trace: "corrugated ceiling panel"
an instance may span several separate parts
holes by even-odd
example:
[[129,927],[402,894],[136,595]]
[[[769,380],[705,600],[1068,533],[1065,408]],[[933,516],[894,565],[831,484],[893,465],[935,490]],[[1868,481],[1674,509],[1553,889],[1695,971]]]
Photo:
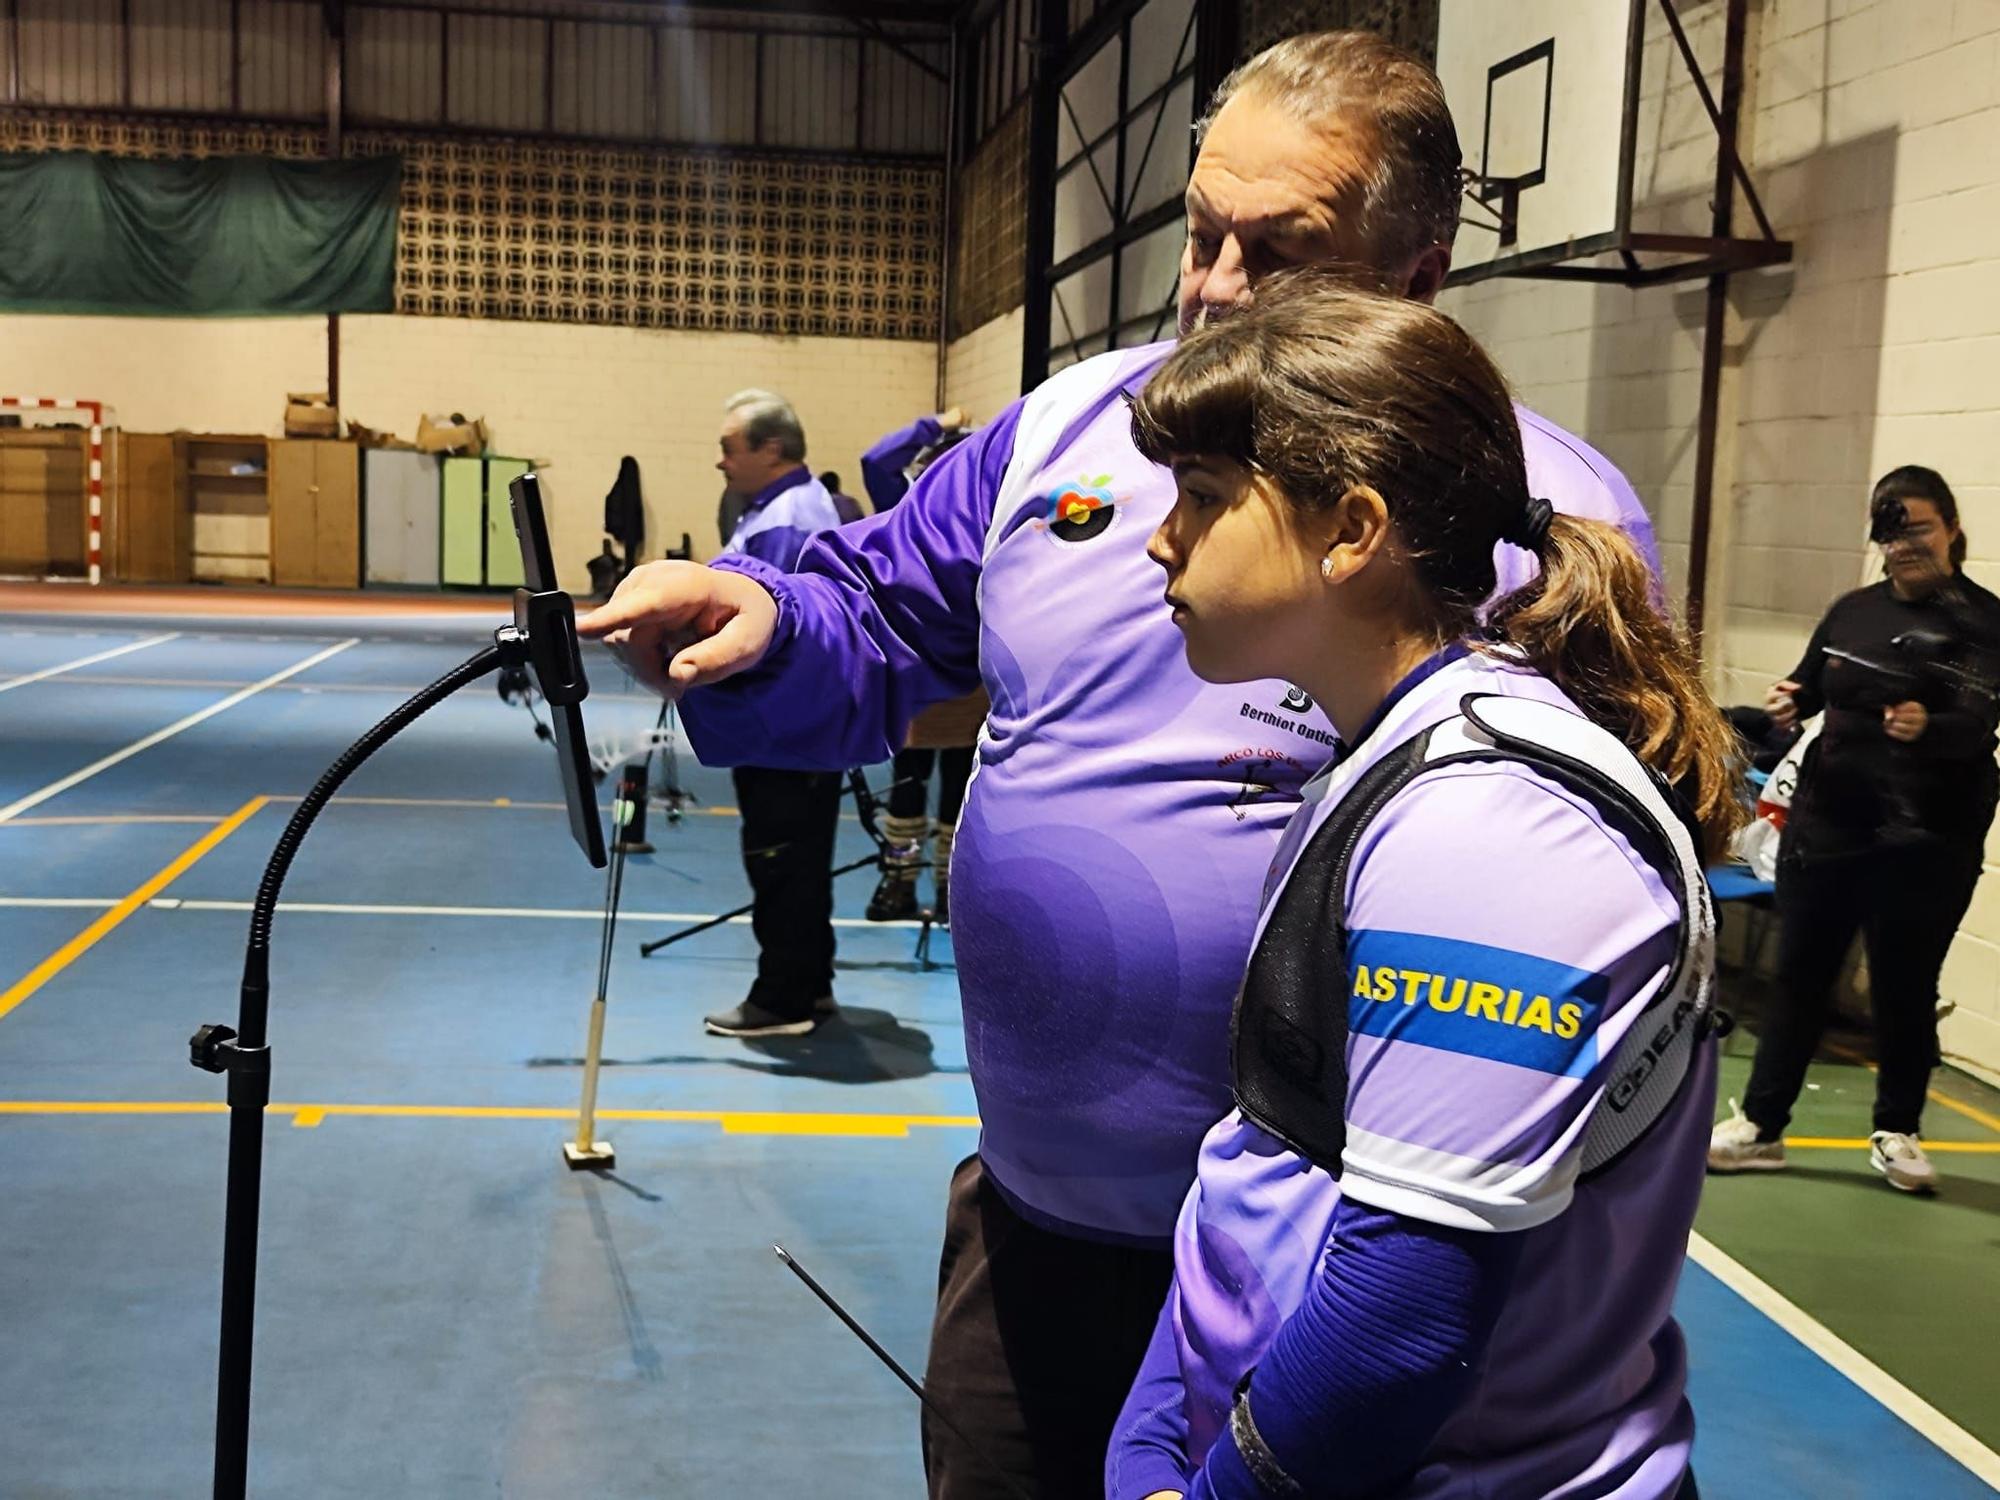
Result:
[[132,97],[136,107],[225,113],[231,106],[230,6],[227,0],[130,0]]
[[859,43],[823,37],[770,37],[766,37],[762,140],[763,144],[824,149],[853,149],[856,143],[856,114],[858,95]]
[[240,103],[245,114],[309,119],[325,113],[325,47],[320,5],[313,0],[264,0],[241,6],[239,23]]
[[652,30],[643,27],[585,23],[563,23],[555,28],[555,130],[565,133],[609,137],[643,137],[647,132],[647,98],[650,80]]
[[84,106],[120,104],[122,96],[122,48],[119,0],[18,0],[21,47],[20,73],[23,102],[50,105]]
[[546,130],[548,109],[546,74],[549,40],[547,24],[536,20],[462,15],[452,18],[448,31],[449,121],[454,124],[501,130]]
[[[863,150],[889,152],[943,152],[949,101],[947,85],[886,45],[869,43],[863,67]],[[911,45],[908,49],[942,72],[949,61],[947,48]]]
[[361,8],[349,10],[346,55],[346,101],[349,114],[357,121],[433,123],[442,115],[441,76],[443,17],[430,13]]
[[757,38],[746,33],[667,30],[661,33],[659,99],[660,134],[664,139],[689,144],[748,145],[756,140]]

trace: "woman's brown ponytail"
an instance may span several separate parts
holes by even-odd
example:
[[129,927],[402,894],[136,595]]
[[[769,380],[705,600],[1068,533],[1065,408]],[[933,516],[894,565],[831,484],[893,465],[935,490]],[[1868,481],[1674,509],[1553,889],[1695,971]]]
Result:
[[1615,526],[1557,514],[1540,549],[1540,576],[1498,603],[1488,622],[1501,641],[1481,649],[1517,652],[1529,665],[1558,684],[1591,719],[1618,734],[1640,759],[1678,787],[1698,817],[1711,858],[1721,852],[1748,815],[1739,791],[1740,761],[1733,733],[1703,687],[1695,656],[1684,635],[1654,609],[1648,565],[1625,534]]
[[[1140,451],[1158,463],[1188,453],[1223,457],[1272,477],[1294,506],[1308,513],[1329,508],[1353,484],[1366,483],[1381,495],[1425,593],[1438,640],[1472,639],[1491,652],[1517,651],[1682,792],[1699,816],[1712,855],[1744,820],[1733,734],[1704,690],[1691,645],[1654,607],[1647,565],[1621,530],[1548,512],[1528,491],[1518,420],[1504,381],[1480,346],[1449,317],[1425,305],[1362,290],[1321,269],[1288,273],[1261,284],[1251,308],[1186,339],[1134,402],[1133,434]],[[1494,546],[1503,538],[1527,545],[1541,557],[1541,577],[1482,615],[1496,586]]]

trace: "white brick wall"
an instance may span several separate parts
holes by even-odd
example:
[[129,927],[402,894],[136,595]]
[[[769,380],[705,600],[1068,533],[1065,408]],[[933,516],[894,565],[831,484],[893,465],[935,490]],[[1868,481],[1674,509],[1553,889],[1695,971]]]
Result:
[[[585,561],[598,551],[603,499],[626,452],[639,459],[648,515],[647,552],[654,556],[687,531],[702,557],[718,549],[714,517],[722,482],[713,468],[721,402],[739,388],[764,385],[789,397],[800,410],[814,470],[837,469],[851,494],[860,492],[859,454],[883,432],[933,408],[936,350],[930,342],[789,338],[457,319],[351,315],[342,318],[342,415],[411,439],[422,411],[486,417],[496,452],[544,461],[557,562],[568,587],[586,586]],[[7,394],[70,395],[106,400],[128,430],[280,434],[285,392],[326,387],[326,324],[323,318],[177,320],[173,319],[0,316],[0,386]]]
[[278,433],[287,391],[318,391],[326,385],[326,321],[320,317],[249,319],[175,319],[0,315],[0,384],[6,394],[72,396],[107,401],[120,424],[134,431],[187,430],[245,434]]
[[[2000,400],[2000,0],[1764,0],[1754,32],[1745,146],[1777,231],[1795,242],[1795,265],[1738,278],[1734,292],[1707,626],[1712,675],[1724,702],[1760,701],[1765,685],[1794,666],[1813,625],[1834,597],[1870,577],[1863,508],[1872,478],[1903,462],[1940,468],[1960,496],[1975,578],[2000,583],[2000,475],[1993,470]],[[1446,294],[1443,303],[1486,341],[1528,402],[1598,445],[1624,467],[1653,512],[1676,593],[1685,589],[1703,294],[1701,284],[1641,291],[1500,281]],[[1714,146],[1656,18],[1649,38],[1640,162],[1641,223],[1673,223],[1704,231]],[[1984,880],[1945,969],[1944,994],[1959,1005],[1944,1031],[1947,1051],[2000,1071],[2000,878]],[[1720,4],[1683,4],[1695,48],[1713,74],[1720,57]],[[1753,222],[1739,200],[1738,229]]]
[[569,587],[585,585],[584,562],[599,550],[603,498],[625,453],[638,459],[648,514],[647,553],[654,556],[688,531],[701,558],[719,549],[714,520],[722,482],[714,467],[722,401],[742,387],[770,388],[794,402],[807,433],[809,466],[838,471],[850,493],[860,494],[859,454],[884,432],[934,408],[935,346],[926,342],[753,336],[460,319],[356,316],[343,318],[342,396],[345,416],[410,437],[419,412],[457,411],[486,417],[494,451],[544,462],[556,558]]
[[946,406],[963,406],[977,424],[988,421],[1020,394],[1020,374],[1023,351],[1023,309],[1016,308],[949,344],[946,354],[945,391]]

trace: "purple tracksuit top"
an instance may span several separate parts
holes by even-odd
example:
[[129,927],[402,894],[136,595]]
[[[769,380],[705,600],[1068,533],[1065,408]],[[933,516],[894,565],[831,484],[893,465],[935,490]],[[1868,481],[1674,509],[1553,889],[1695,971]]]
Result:
[[[1267,867],[1305,781],[1330,758],[1336,737],[1309,698],[1277,681],[1211,687],[1191,674],[1145,542],[1175,501],[1174,480],[1133,448],[1125,400],[1172,351],[1161,344],[1103,355],[1064,370],[936,462],[892,511],[811,539],[791,575],[740,557],[716,563],[759,578],[779,599],[778,634],[758,668],[686,697],[682,717],[703,763],[840,767],[888,759],[918,708],[984,684],[992,703],[952,858],[953,932],[986,1172],[1020,1213],[1051,1228],[1094,1238],[1166,1246],[1206,1132],[1230,1107],[1228,1027]],[[1652,558],[1651,527],[1634,493],[1606,459],[1524,409],[1519,412],[1532,488],[1564,512],[1623,524]],[[1497,552],[1503,591],[1532,576],[1532,557],[1504,545]]]
[[[1175,1237],[1176,1275],[1155,1347],[1113,1440],[1106,1500],[1134,1500],[1194,1472],[1228,1423],[1233,1396],[1319,1273],[1339,1199],[1449,1227],[1528,1235],[1519,1270],[1469,1398],[1447,1421],[1399,1498],[1497,1500],[1559,1495],[1580,1500],[1668,1500],[1679,1488],[1693,1438],[1683,1338],[1670,1313],[1703,1176],[1715,1090],[1715,1047],[1702,1046],[1680,1093],[1640,1143],[1597,1175],[1578,1180],[1583,1138],[1627,1032],[1670,974],[1681,916],[1676,894],[1592,805],[1519,763],[1479,762],[1431,770],[1390,800],[1367,826],[1347,878],[1348,993],[1326,999],[1349,1007],[1347,1135],[1339,1178],[1314,1166],[1233,1110],[1208,1132]],[[1547,679],[1476,656],[1452,662],[1409,689],[1348,759],[1313,781],[1272,862],[1265,909],[1306,844],[1368,767],[1428,726],[1453,716],[1466,693],[1528,697],[1576,709]]]

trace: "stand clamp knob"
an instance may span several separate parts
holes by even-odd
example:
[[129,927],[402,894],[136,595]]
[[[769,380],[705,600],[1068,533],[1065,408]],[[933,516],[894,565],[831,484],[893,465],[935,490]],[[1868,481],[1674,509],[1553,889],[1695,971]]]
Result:
[[207,1071],[228,1074],[228,1101],[231,1108],[262,1109],[269,1103],[272,1053],[268,1047],[245,1048],[237,1044],[238,1032],[224,1025],[210,1024],[200,1028],[190,1040],[190,1060],[194,1065]]
[[194,1066],[213,1073],[227,1072],[232,1064],[228,1054],[236,1050],[227,1046],[239,1035],[233,1028],[218,1024],[209,1024],[199,1027],[190,1040],[190,1061]]

